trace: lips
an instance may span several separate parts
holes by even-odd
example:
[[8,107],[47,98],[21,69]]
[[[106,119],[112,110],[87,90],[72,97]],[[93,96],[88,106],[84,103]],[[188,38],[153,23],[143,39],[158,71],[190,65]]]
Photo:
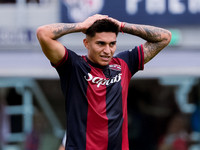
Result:
[[106,58],[110,58],[110,56],[102,56],[100,57]]
[[100,56],[103,60],[108,61],[110,58],[110,56]]

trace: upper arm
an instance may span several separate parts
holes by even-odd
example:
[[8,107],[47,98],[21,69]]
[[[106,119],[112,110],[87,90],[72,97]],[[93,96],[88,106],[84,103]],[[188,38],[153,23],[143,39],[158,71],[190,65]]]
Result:
[[63,45],[58,41],[51,38],[51,34],[53,33],[49,33],[45,27],[39,27],[37,30],[37,37],[41,46],[42,49],[47,58],[54,64],[56,64],[64,57],[65,53],[65,49]]
[[143,44],[144,58],[144,63],[147,63],[148,62],[155,56],[164,48],[170,43],[171,37],[171,33],[167,31],[166,32],[159,35],[161,40],[160,40],[157,42],[148,42],[148,41]]

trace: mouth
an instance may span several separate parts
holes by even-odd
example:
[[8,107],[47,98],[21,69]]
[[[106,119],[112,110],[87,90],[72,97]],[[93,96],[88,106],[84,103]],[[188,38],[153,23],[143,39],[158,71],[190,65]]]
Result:
[[110,59],[110,56],[105,56],[101,55],[100,57],[104,60],[106,60],[106,61]]
[[110,58],[110,56],[101,56],[99,57],[106,58]]

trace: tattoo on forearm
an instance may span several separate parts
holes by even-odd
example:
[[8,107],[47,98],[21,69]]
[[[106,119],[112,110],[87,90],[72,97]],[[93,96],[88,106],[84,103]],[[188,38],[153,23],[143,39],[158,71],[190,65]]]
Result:
[[164,29],[156,27],[145,25],[141,25],[131,24],[127,23],[123,29],[123,32],[138,36],[147,41],[144,45],[144,53],[145,63],[146,63],[150,60],[157,54],[169,43],[171,34],[170,32]]
[[59,38],[65,34],[69,33],[74,32],[76,31],[76,27],[79,25],[75,24],[70,24],[58,23],[60,24],[56,24],[48,25],[48,28],[51,30],[55,37],[54,38],[54,39],[58,39]]
[[164,33],[168,33],[163,29],[151,26],[143,25],[138,25],[126,24],[126,25],[123,29],[124,32],[138,36],[150,42],[158,42],[162,40],[163,40],[161,36],[163,32]]
[[159,47],[154,45],[155,44],[144,44],[144,63],[146,63],[152,59],[155,55],[159,53],[162,48]]

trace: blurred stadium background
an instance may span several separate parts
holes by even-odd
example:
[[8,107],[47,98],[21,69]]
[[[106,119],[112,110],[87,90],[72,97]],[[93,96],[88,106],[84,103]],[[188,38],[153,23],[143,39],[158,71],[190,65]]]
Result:
[[[169,29],[172,33],[172,40],[169,46],[157,55],[153,60],[146,64],[144,70],[137,73],[132,79],[130,84],[128,100],[130,150],[163,150],[164,146],[171,150],[170,147],[180,147],[173,150],[185,150],[183,145],[187,145],[188,150],[200,150],[200,42],[200,0],[108,0],[110,1],[102,0],[0,0],[0,113],[0,150],[53,150],[58,149],[65,131],[65,105],[61,90],[58,76],[55,70],[42,52],[36,37],[36,30],[39,26],[52,23],[63,22],[78,22],[82,21],[89,16],[97,13],[106,14],[121,21],[133,23],[153,25]],[[84,56],[87,52],[82,43],[84,36],[82,33],[75,33],[61,38],[60,40],[65,46]],[[136,37],[120,33],[118,37],[117,46],[117,52],[127,50],[135,46],[142,44],[144,41]]]

